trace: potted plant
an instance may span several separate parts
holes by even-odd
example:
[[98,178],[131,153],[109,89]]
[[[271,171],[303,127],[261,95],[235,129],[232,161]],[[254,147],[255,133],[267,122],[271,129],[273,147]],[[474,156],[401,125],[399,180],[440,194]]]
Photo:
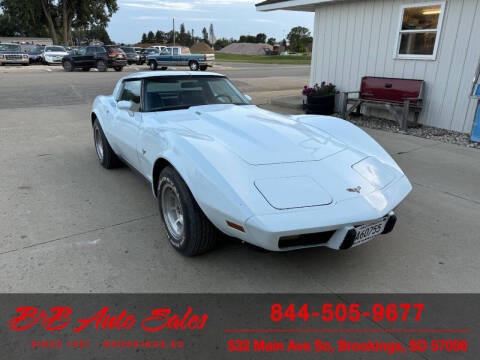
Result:
[[305,109],[307,114],[330,115],[334,113],[335,103],[336,86],[331,83],[322,82],[321,85],[316,84],[312,87],[305,86],[302,92],[303,95],[306,96],[306,100]]

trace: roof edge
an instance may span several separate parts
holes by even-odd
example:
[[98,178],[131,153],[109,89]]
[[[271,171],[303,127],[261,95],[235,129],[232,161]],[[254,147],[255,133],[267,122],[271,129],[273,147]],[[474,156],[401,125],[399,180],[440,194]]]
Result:
[[271,2],[267,0],[267,1],[262,2],[255,5],[257,11],[271,11],[275,10],[288,9],[295,10],[296,7],[302,7],[311,5],[327,3],[339,1],[340,0],[284,0],[275,2]]

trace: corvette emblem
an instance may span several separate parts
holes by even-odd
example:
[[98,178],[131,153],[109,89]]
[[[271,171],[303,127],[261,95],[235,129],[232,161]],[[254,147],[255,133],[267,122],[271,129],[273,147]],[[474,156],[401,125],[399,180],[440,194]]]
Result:
[[346,189],[349,193],[350,192],[360,193],[361,189],[361,186],[357,186],[356,188],[348,188]]

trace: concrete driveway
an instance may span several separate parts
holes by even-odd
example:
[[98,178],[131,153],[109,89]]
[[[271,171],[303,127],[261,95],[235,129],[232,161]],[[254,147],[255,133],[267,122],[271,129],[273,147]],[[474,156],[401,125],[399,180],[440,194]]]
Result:
[[[284,253],[271,253],[228,240],[212,252],[200,257],[186,258],[175,252],[167,242],[149,184],[127,168],[109,171],[99,166],[92,144],[91,128],[88,120],[91,97],[98,93],[107,93],[120,75],[111,72],[104,74],[33,74],[5,75],[0,91],[0,291],[5,292],[480,292],[480,151],[408,136],[368,130],[396,159],[414,184],[414,190],[397,211],[399,222],[394,232],[357,248],[341,252],[320,248]],[[255,101],[264,103],[272,77],[251,79],[243,70],[228,70],[231,77],[242,87],[250,89]],[[286,79],[279,82],[278,92],[298,91],[292,88],[282,89],[281,83],[289,84],[287,70],[280,70]],[[291,81],[301,83],[308,79],[308,68],[303,78],[292,69]]]

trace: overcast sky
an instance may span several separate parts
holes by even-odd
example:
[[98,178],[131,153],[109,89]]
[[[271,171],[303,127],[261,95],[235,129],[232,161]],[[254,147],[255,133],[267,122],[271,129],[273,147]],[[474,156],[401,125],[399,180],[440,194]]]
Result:
[[172,29],[172,18],[175,18],[177,32],[181,23],[185,24],[187,30],[194,29],[195,35],[199,36],[203,27],[207,27],[213,22],[216,37],[238,38],[240,35],[249,34],[255,35],[261,32],[265,33],[269,37],[274,37],[278,40],[283,38],[284,32],[288,33],[292,27],[302,25],[312,30],[314,13],[286,11],[260,12],[255,11],[255,4],[261,1],[241,0],[196,0],[192,1],[180,0],[118,0],[119,10],[112,18],[108,28],[109,35],[114,42],[135,43],[140,41],[142,32],[161,30],[168,31]]

